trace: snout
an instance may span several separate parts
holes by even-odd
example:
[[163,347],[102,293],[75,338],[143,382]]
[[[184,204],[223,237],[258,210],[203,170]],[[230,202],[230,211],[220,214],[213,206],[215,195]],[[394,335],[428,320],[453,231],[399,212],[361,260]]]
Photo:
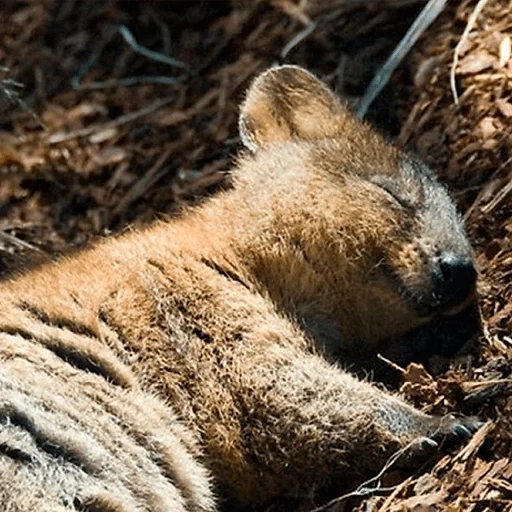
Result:
[[436,266],[433,277],[435,293],[439,302],[439,310],[444,314],[451,315],[457,313],[467,306],[474,296],[476,287],[477,273],[474,264],[471,260],[452,253],[443,253],[437,259]]

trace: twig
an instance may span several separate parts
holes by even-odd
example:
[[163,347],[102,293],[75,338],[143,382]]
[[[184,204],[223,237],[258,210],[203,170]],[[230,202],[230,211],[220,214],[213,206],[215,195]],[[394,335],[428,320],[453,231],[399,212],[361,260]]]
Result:
[[82,87],[80,82],[84,75],[88,73],[97,61],[103,52],[108,43],[110,42],[116,33],[115,27],[109,26],[102,31],[103,35],[95,45],[91,53],[87,59],[77,70],[71,80],[71,85],[74,90],[76,90]]
[[132,49],[136,53],[149,59],[188,71],[190,69],[188,65],[178,60],[158,52],[153,51],[139,44],[126,26],[122,25],[119,29],[119,31],[125,41]]
[[41,249],[25,241],[20,239],[19,238],[4,231],[0,231],[0,238],[2,238],[11,244],[17,246],[21,248],[26,249],[37,252],[44,253]]
[[[503,379],[491,379],[491,380],[463,383],[463,389],[467,391],[472,390],[479,388],[484,388],[492,386],[499,384],[512,384],[512,378],[505,378]],[[512,308],[510,308],[511,313],[512,312]]]
[[153,21],[157,25],[161,32],[162,45],[164,54],[169,54],[171,50],[171,36],[168,24],[166,23],[152,7],[146,6],[146,10]]
[[[383,492],[394,490],[397,486],[389,487],[390,488],[381,487],[380,480],[386,471],[392,467],[400,458],[416,444],[418,443],[420,439],[415,439],[393,454],[390,457],[378,474],[360,485],[355,491],[333,499],[326,504],[309,511],[312,512],[325,512],[328,508],[349,498],[354,497],[362,497],[373,494],[378,491]],[[375,483],[375,487],[369,487]]]
[[[109,27],[89,57],[80,67],[72,78],[71,83],[73,89],[78,90],[100,90],[119,86],[126,87],[148,84],[153,84],[174,85],[184,80],[186,75],[178,77],[154,76],[145,76],[129,77],[117,79],[110,79],[103,81],[96,81],[82,85],[80,82],[83,77],[95,64],[117,31]],[[150,50],[144,47],[137,42],[127,27],[123,25],[118,28],[118,31],[126,42],[134,52],[152,60],[183,69],[189,70],[188,66],[182,62],[167,56],[161,53]]]
[[466,446],[461,449],[453,459],[453,463],[460,462],[466,462],[470,456],[477,452],[482,445],[489,433],[495,428],[495,423],[494,425],[492,421],[488,421],[483,424],[473,436]]
[[281,59],[285,59],[292,49],[294,48],[310,35],[318,26],[318,23],[315,21],[311,21],[306,27],[295,35],[283,48],[280,54]]
[[147,84],[174,85],[183,81],[184,77],[148,76],[137,76],[135,77],[131,77],[116,79],[110,79],[103,81],[98,81],[92,82],[79,86],[79,90],[100,90],[117,87],[129,87]]
[[410,477],[405,480],[396,486],[396,487],[390,495],[386,497],[383,504],[379,508],[379,512],[386,512],[394,501],[395,499],[401,491],[409,486],[413,481],[413,477]]
[[382,8],[399,8],[418,3],[424,3],[425,0],[344,0],[342,5],[329,12],[320,14],[316,20],[312,20],[287,43],[280,52],[280,58],[285,59],[292,50],[319,27],[332,21],[341,15],[361,7],[368,7],[369,4],[378,4]]
[[450,72],[450,85],[455,105],[459,105],[458,95],[456,85],[456,68],[458,64],[460,52],[463,45],[467,40],[472,29],[478,17],[485,6],[488,0],[479,0],[473,11],[469,17],[467,24],[459,41],[454,50],[454,55]]
[[119,117],[115,120],[100,124],[93,125],[82,129],[70,132],[59,132],[49,137],[48,142],[50,144],[56,144],[77,138],[86,137],[98,131],[123,125],[131,122],[139,118],[152,113],[175,100],[175,95],[171,96],[168,96],[156,101],[149,105],[141,109]]
[[[23,84],[13,79],[1,77],[0,80],[0,99],[5,98],[9,104],[20,108],[29,114],[41,128],[46,129],[46,127],[39,116],[31,109],[28,106],[20,96],[20,91],[24,88]],[[0,65],[0,74],[9,73],[9,68]]]
[[393,369],[403,375],[405,373],[405,369],[400,366],[392,361],[383,356],[382,354],[378,353],[377,358],[384,362],[386,364]]
[[483,200],[488,197],[489,189],[493,192],[496,190],[494,186],[497,180],[497,177],[501,171],[509,166],[512,162],[512,157],[510,157],[497,168],[487,180],[487,185],[481,189],[476,198],[469,208],[466,211],[463,216],[465,221],[470,217],[477,207],[479,207]]
[[369,107],[388,82],[392,74],[405,56],[415,44],[418,39],[443,10],[447,0],[429,0],[389,58],[375,75],[364,95],[359,103],[356,114],[359,118],[363,118],[366,114]]
[[500,189],[489,203],[481,207],[481,212],[485,215],[489,215],[505,198],[508,194],[512,192],[512,179],[511,178],[507,184],[504,187]]
[[131,204],[139,198],[157,181],[169,170],[166,168],[162,170],[161,168],[172,153],[172,149],[166,149],[160,156],[150,169],[132,186],[114,209],[113,214],[115,217],[121,214]]
[[[20,101],[19,92],[24,87],[21,83],[9,78],[0,78],[0,92],[1,96],[5,97],[9,103],[14,104],[19,104]],[[8,73],[9,69],[0,65],[0,73]]]

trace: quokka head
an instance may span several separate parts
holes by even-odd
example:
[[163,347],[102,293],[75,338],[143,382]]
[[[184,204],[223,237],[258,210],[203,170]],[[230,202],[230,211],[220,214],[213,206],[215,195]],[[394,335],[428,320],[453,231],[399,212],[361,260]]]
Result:
[[254,81],[241,108],[240,123],[241,138],[250,152],[235,176],[235,187],[241,190],[264,211],[261,228],[265,235],[251,261],[254,273],[263,281],[273,299],[298,317],[316,337],[341,336],[345,343],[366,341],[371,344],[402,333],[440,315],[455,315],[473,300],[477,275],[471,247],[455,205],[432,171],[420,161],[390,145],[370,127],[356,119],[321,81],[297,66],[283,66],[267,70]]

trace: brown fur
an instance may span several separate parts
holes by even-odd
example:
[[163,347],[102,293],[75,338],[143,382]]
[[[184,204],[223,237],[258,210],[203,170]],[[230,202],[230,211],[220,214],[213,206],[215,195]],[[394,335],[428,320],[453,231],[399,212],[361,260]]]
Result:
[[472,294],[471,282],[456,300],[447,301],[435,286],[439,253],[449,252],[470,265],[472,255],[460,221],[445,191],[422,165],[393,148],[367,126],[356,121],[324,85],[303,69],[287,66],[264,73],[251,87],[240,115],[241,136],[251,151],[241,158],[234,172],[235,187],[177,219],[100,243],[94,248],[4,283],[0,288],[0,476],[0,498],[5,510],[83,510],[93,511],[160,510],[208,511],[214,508],[209,474],[219,493],[240,503],[254,505],[280,495],[301,495],[339,478],[376,472],[392,453],[417,438],[467,434],[478,424],[471,420],[438,419],[422,414],[400,399],[346,373],[333,359],[347,354],[376,352],[382,339],[398,336],[443,312],[457,312]]

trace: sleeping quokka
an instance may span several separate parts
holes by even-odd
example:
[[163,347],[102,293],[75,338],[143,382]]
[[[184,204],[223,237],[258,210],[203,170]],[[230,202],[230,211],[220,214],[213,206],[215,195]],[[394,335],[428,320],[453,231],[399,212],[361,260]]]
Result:
[[414,451],[430,450],[442,437],[467,437],[480,425],[476,419],[428,416],[398,397],[344,371],[342,358],[375,354],[385,339],[396,338],[440,315],[455,315],[473,300],[476,276],[471,249],[460,218],[448,194],[425,165],[387,143],[367,125],[357,121],[323,83],[300,67],[282,66],[261,74],[251,86],[240,112],[240,134],[246,148],[232,171],[234,186],[177,218],[98,243],[88,250],[0,284],[0,502],[3,510],[116,512],[127,511],[214,511],[221,506],[215,495],[241,505],[259,506],[276,497],[305,495],[332,483],[376,474],[392,454],[412,443]]

